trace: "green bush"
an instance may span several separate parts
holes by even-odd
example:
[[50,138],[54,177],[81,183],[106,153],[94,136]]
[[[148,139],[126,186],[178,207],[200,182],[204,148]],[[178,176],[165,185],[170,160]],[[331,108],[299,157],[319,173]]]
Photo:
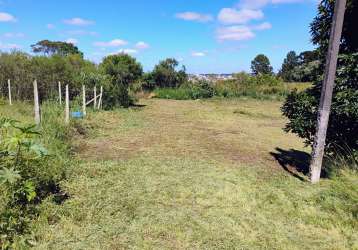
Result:
[[[336,86],[335,85],[330,119],[327,134],[326,153],[339,153],[344,152],[348,148],[354,151],[358,151],[358,73],[357,69],[358,59],[358,53],[350,55],[341,55],[339,61],[340,66],[337,73]],[[312,145],[314,140],[316,129],[317,116],[320,97],[320,92],[322,80],[313,87],[301,93],[294,92],[289,95],[282,108],[283,114],[290,120],[286,127],[286,131],[295,133],[305,139],[307,145]]]
[[214,90],[210,83],[206,81],[200,81],[197,83],[187,83],[178,88],[159,88],[154,91],[156,96],[156,97],[166,99],[186,100],[190,100],[210,98],[214,96]]
[[264,75],[260,74],[255,77],[243,72],[235,75],[234,79],[218,81],[213,83],[206,81],[191,82],[184,84],[178,88],[160,88],[155,90],[156,97],[161,98],[182,100],[206,98],[210,98],[216,96],[225,98],[242,97],[242,96],[260,99],[281,99],[287,96],[289,92],[288,87],[277,77],[270,75]]
[[[326,145],[326,154],[331,156],[345,154],[345,152],[351,152],[346,157],[358,157],[358,67],[358,46],[356,32],[355,33],[358,14],[358,1],[348,0],[346,10],[338,63],[330,118],[327,132]],[[335,1],[331,0],[323,0],[320,4],[318,10],[318,14],[311,25],[312,40],[318,47],[318,51],[320,59],[320,65],[314,86],[301,93],[292,92],[288,97],[282,108],[283,114],[290,120],[286,127],[286,131],[292,132],[305,139],[307,145],[313,145],[316,129],[318,110],[323,80],[323,76],[325,61],[325,57],[327,53],[329,37]]]
[[14,245],[15,239],[25,234],[30,234],[29,222],[35,218],[39,212],[37,205],[47,196],[59,192],[59,184],[66,176],[66,169],[70,161],[69,156],[70,148],[66,142],[69,137],[69,127],[63,125],[62,112],[62,108],[53,105],[49,103],[44,103],[42,110],[43,123],[41,128],[37,128],[33,125],[27,125],[8,118],[1,118],[0,123],[0,245],[2,249],[12,249],[17,247]]
[[136,59],[126,54],[118,54],[116,55],[111,55],[103,59],[103,61],[100,65],[101,72],[107,76],[109,80],[109,84],[105,86],[105,94],[103,98],[103,108],[109,109],[120,106],[127,107],[132,104],[132,99],[129,94],[129,86],[139,80],[143,74],[143,70],[141,64],[136,61]]

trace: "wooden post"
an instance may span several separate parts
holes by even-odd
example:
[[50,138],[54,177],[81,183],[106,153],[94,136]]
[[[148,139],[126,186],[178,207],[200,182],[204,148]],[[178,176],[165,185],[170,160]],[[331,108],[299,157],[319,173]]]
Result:
[[336,0],[334,13],[330,36],[329,46],[326,61],[326,65],[323,86],[322,86],[320,103],[319,107],[317,123],[317,127],[314,144],[313,146],[312,159],[310,166],[310,173],[311,183],[314,184],[319,182],[320,178],[324,153],[326,137],[331,107],[334,84],[336,73],[337,63],[340,43],[345,12],[346,0]]
[[35,123],[36,125],[40,125],[41,122],[40,109],[39,99],[38,90],[37,80],[35,79],[33,83],[34,93],[34,107]]
[[83,116],[86,116],[86,94],[85,85],[82,85],[82,99],[83,103],[82,106],[83,112]]
[[101,86],[101,96],[100,107],[102,110],[103,98],[103,92],[104,94],[103,90],[103,86]]
[[94,86],[94,109],[96,109],[97,99],[96,90],[96,86]]
[[66,86],[65,101],[65,123],[68,124],[70,119],[70,115],[69,100],[69,88],[67,84]]
[[103,86],[101,86],[100,90],[100,94],[97,108],[100,109],[102,104],[103,89]]
[[11,82],[9,78],[8,81],[8,91],[9,105],[12,105],[11,88]]
[[58,84],[58,88],[59,100],[59,104],[62,105],[62,96],[61,87],[61,83],[59,80]]

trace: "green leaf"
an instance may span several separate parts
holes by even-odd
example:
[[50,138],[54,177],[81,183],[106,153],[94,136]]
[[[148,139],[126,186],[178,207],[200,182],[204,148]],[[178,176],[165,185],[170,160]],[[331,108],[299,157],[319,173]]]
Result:
[[30,150],[34,152],[38,157],[42,157],[50,155],[49,154],[46,148],[45,148],[41,145],[37,144],[33,144],[30,146]]
[[21,179],[21,174],[20,176],[19,171],[14,170],[13,168],[10,169],[6,168],[2,168],[4,169],[0,169],[0,184],[4,184],[8,183],[9,184],[13,184],[17,182],[17,181]]

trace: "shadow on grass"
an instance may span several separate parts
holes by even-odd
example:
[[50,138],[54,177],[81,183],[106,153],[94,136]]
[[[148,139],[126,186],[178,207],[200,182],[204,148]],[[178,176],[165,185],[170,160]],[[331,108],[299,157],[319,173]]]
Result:
[[146,107],[148,105],[140,104],[132,104],[128,107],[134,110],[140,110]]
[[300,175],[300,173],[306,176],[308,176],[309,172],[309,166],[311,157],[308,153],[294,149],[286,150],[280,148],[276,148],[276,152],[272,152],[270,153],[278,162],[282,167],[283,169],[296,178],[300,179],[302,181],[306,181],[306,179]]

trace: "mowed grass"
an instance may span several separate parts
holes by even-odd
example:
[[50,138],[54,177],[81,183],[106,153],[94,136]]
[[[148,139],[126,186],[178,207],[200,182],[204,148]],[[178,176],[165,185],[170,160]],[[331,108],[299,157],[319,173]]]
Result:
[[[56,205],[49,200],[42,204],[42,212],[33,229],[36,242],[35,249],[358,249],[357,227],[358,181],[356,173],[345,171],[341,176],[330,179],[323,179],[319,185],[313,186],[308,183],[306,176],[294,168],[307,164],[306,151],[301,140],[282,131],[285,121],[279,112],[280,102],[247,99],[192,101],[152,100],[142,100],[143,107],[96,113],[91,113],[81,126],[86,129],[73,145],[78,164],[73,166],[70,179],[61,185],[71,196],[61,205]],[[298,157],[294,162],[293,156]]]

